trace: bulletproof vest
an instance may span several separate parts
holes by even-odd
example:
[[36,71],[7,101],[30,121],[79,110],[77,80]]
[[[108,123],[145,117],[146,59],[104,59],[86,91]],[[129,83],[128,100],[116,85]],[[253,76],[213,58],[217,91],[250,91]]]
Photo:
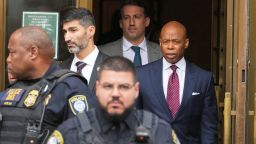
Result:
[[[109,143],[105,141],[100,134],[100,126],[95,113],[95,108],[90,111],[93,114],[89,117],[84,113],[80,113],[77,115],[77,119],[75,120],[75,124],[78,130],[78,132],[79,144],[105,144]],[[136,115],[137,113],[139,124],[139,125],[133,135],[130,136],[130,141],[125,142],[128,144],[153,144],[155,140],[155,135],[158,125],[159,118],[151,113],[146,111],[141,110],[137,110]],[[136,141],[137,137],[142,138],[144,135],[148,138],[146,142],[140,142]],[[143,127],[144,130],[140,131],[139,128]],[[146,135],[144,134],[145,130],[147,131]],[[126,144],[123,141],[122,144]]]
[[32,143],[35,144],[40,143],[44,143],[44,140],[54,128],[50,126],[46,129],[42,129],[45,108],[48,102],[51,97],[51,92],[54,87],[60,82],[64,79],[70,76],[77,76],[83,80],[87,83],[85,79],[74,72],[67,70],[59,70],[46,77],[41,79],[34,84],[29,86],[27,85],[19,84],[19,82],[12,87],[7,89],[1,99],[0,108],[0,144],[28,144]]

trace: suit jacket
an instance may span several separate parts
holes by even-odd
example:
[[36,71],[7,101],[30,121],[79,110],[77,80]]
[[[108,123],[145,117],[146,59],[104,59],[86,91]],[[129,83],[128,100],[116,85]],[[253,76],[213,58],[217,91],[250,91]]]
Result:
[[[89,87],[93,92],[95,92],[95,85],[97,78],[97,68],[108,56],[99,51],[99,52],[94,65],[93,68],[92,74],[89,83],[88,81]],[[70,69],[71,67],[72,62],[74,57],[74,55],[71,56],[67,59],[65,60],[61,63],[60,64],[61,67],[65,69]]]
[[213,79],[211,73],[206,71],[187,61],[186,60],[186,65],[185,80],[182,101],[179,110],[176,115],[176,119],[173,119],[164,95],[162,79],[162,74],[163,60],[161,59],[152,63],[138,68],[138,77],[140,84],[140,94],[137,103],[138,108],[142,108],[146,110],[150,111],[154,113],[171,124],[177,135],[181,143],[182,144],[217,144],[217,128],[218,122],[217,107],[214,86]]
[[[104,53],[110,56],[117,56],[115,55],[123,56],[122,48],[123,44],[123,39],[121,39],[123,38],[119,39],[113,42],[108,43],[104,45],[99,46],[99,49]],[[151,42],[147,40],[146,40],[148,56],[148,59],[149,63],[159,59],[163,56],[162,55],[159,45],[153,42]]]

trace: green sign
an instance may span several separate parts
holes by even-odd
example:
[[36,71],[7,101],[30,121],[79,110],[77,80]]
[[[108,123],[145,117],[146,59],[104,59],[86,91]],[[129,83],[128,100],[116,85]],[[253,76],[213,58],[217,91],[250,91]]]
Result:
[[54,58],[57,59],[58,49],[58,37],[59,19],[59,13],[55,12],[25,12],[27,11],[23,12],[22,26],[39,26],[43,28],[43,29],[47,31],[47,32],[51,38],[55,49],[55,54]]

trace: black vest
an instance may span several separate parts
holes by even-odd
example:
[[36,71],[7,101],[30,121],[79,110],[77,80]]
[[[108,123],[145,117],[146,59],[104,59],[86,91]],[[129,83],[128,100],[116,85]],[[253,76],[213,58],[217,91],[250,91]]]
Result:
[[[75,124],[78,130],[78,132],[79,144],[105,144],[107,143],[102,137],[100,134],[100,126],[98,121],[96,117],[96,113],[95,109],[93,109],[88,112],[91,112],[90,118],[84,113],[80,113],[77,115],[77,119],[75,120]],[[149,112],[141,110],[136,110],[136,115],[138,116],[138,120],[140,124],[136,129],[138,129],[133,133],[135,134],[130,136],[131,141],[127,141],[126,143],[122,142],[122,144],[153,144],[155,140],[155,133],[157,129],[158,125],[159,118]],[[145,138],[146,142],[140,141],[142,142],[137,141],[138,138]]]
[[57,83],[70,76],[76,76],[86,81],[84,78],[78,75],[74,72],[67,70],[59,70],[44,78],[43,78],[34,84],[30,86],[25,85],[22,83],[17,82],[12,88],[7,89],[1,99],[0,108],[0,118],[2,117],[0,124],[0,144],[10,143],[15,144],[23,144],[21,143],[28,144],[32,143],[35,144],[40,143],[44,143],[44,139],[49,135],[54,128],[53,126],[47,126],[47,129],[43,128],[43,120],[45,108],[51,96],[51,92]]

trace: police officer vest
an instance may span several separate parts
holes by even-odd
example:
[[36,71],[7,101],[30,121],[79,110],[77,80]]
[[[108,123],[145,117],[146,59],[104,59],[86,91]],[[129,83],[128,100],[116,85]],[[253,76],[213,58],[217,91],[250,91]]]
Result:
[[[75,120],[75,124],[78,130],[79,143],[82,144],[107,144],[107,143],[101,136],[99,132],[100,132],[100,126],[95,113],[95,109],[93,109],[89,112],[92,112],[92,115],[90,115],[90,119],[85,113],[80,113],[77,115],[77,119]],[[153,144],[155,140],[155,133],[157,129],[158,125],[159,118],[151,113],[146,111],[141,110],[137,110],[136,114],[137,114],[140,125],[138,126],[136,131],[134,135],[131,135],[131,141],[125,142],[128,144],[140,144],[138,143],[145,144]],[[126,143],[121,143],[124,144]]]
[[48,102],[51,97],[51,92],[55,85],[62,81],[64,79],[70,76],[76,76],[83,80],[87,84],[86,79],[74,72],[67,70],[59,70],[44,78],[43,78],[31,86],[18,85],[16,88],[11,88],[7,89],[5,93],[2,97],[0,102],[0,144],[5,144],[9,143],[16,144],[30,144],[44,143],[44,140],[54,128],[50,126],[46,129],[41,129],[42,127],[43,119],[44,115],[45,107],[48,103]]

